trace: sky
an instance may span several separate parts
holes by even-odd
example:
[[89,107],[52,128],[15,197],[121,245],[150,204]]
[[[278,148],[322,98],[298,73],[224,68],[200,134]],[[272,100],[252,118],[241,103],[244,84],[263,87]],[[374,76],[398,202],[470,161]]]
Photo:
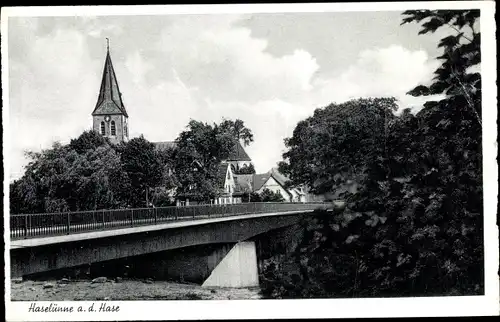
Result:
[[208,122],[220,122],[223,118],[242,119],[254,134],[254,142],[246,149],[258,172],[266,172],[280,160],[285,149],[283,139],[291,136],[297,122],[311,115],[316,108],[360,97],[396,97],[401,108],[419,109],[425,100],[404,94],[416,85],[429,82],[438,63],[434,58],[440,54],[437,48],[438,41],[448,30],[429,35],[418,35],[419,26],[415,24],[400,25],[401,12],[348,12],[265,14],[215,14],[193,15],[45,17],[10,17],[8,23],[9,105],[11,180],[22,176],[27,161],[23,151],[38,151],[50,147],[55,140],[65,143],[92,127],[91,114],[96,104],[106,52],[106,37],[110,38],[110,52],[125,106],[129,115],[130,138],[142,135],[150,141],[173,141],[191,119]]

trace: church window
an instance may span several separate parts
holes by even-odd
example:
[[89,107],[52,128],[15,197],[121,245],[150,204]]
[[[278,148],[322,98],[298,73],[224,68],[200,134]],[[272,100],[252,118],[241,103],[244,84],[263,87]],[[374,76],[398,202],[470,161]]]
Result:
[[100,125],[100,131],[102,135],[103,135],[107,134],[105,132],[105,124],[103,120]]
[[116,128],[115,121],[111,121],[111,135],[116,135]]
[[125,136],[128,137],[128,128],[127,124],[125,124],[124,129]]

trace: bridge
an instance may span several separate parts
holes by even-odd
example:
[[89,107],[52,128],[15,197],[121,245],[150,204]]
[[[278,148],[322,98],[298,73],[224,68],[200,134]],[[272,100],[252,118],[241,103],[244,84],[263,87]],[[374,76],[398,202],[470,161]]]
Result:
[[[329,203],[242,203],[226,205],[196,205],[192,206],[90,211],[42,214],[10,215],[11,257],[11,276],[17,277],[126,258],[150,254],[158,254],[148,265],[163,273],[167,272],[171,276],[190,277],[195,280],[200,280],[204,286],[235,287],[258,286],[257,258],[255,242],[250,239],[258,235],[298,223],[302,217],[320,209],[327,210],[332,208]],[[193,249],[193,245],[195,251],[160,258],[162,252],[189,248]]]

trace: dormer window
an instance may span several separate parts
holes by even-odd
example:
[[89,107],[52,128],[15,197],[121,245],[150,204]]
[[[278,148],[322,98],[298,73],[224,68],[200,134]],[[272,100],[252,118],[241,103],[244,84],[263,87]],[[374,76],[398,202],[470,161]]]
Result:
[[114,136],[116,135],[116,127],[114,119],[112,122],[111,120],[111,135]]
[[100,129],[101,135],[105,135],[106,134],[105,131],[105,124],[103,120],[100,125]]

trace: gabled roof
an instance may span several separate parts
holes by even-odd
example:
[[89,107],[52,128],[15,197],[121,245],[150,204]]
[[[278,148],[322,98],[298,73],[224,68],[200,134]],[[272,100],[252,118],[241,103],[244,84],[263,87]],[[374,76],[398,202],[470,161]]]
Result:
[[253,191],[256,191],[262,188],[263,185],[268,181],[271,176],[271,173],[267,172],[269,173],[259,174],[254,174],[253,177],[253,181],[252,183],[253,187]]
[[121,94],[111,60],[110,56],[109,49],[108,50],[104,66],[103,74],[97,103],[92,115],[115,114],[122,114],[128,117],[125,107],[122,101]]
[[277,170],[278,169],[272,168],[270,171],[270,172],[273,177],[281,186],[285,187],[286,182],[290,180],[284,175]]
[[235,147],[234,149],[227,159],[227,161],[251,161],[250,157],[248,155],[239,141],[235,141]]
[[253,179],[254,175],[252,174],[242,174],[238,175],[233,175],[235,182],[235,191],[238,192],[247,192],[248,190],[253,191]]
[[217,184],[218,184],[220,188],[224,188],[224,186],[226,179],[227,172],[230,165],[228,164],[223,163],[219,165],[218,169],[217,178],[216,176]]
[[[235,141],[235,148],[231,154],[229,156],[226,161],[251,161],[250,157],[248,155],[239,141]],[[160,142],[153,142],[154,145],[155,143],[156,148],[160,150],[164,150],[168,148],[175,148],[178,144],[174,141],[162,141]]]
[[271,177],[280,185],[286,190],[286,182],[290,180],[284,175],[274,168],[271,169],[271,170],[266,173],[253,175],[253,191],[256,191],[262,188],[262,187]]
[[273,178],[282,186],[286,189],[285,190],[291,191],[295,191],[296,193],[300,195],[306,195],[304,186],[303,186],[292,188],[286,188],[286,183],[291,180],[290,179],[275,168],[270,169],[270,173],[272,173]]
[[163,141],[161,142],[152,142],[155,146],[156,149],[161,150],[172,149],[176,147],[177,146],[175,141]]

